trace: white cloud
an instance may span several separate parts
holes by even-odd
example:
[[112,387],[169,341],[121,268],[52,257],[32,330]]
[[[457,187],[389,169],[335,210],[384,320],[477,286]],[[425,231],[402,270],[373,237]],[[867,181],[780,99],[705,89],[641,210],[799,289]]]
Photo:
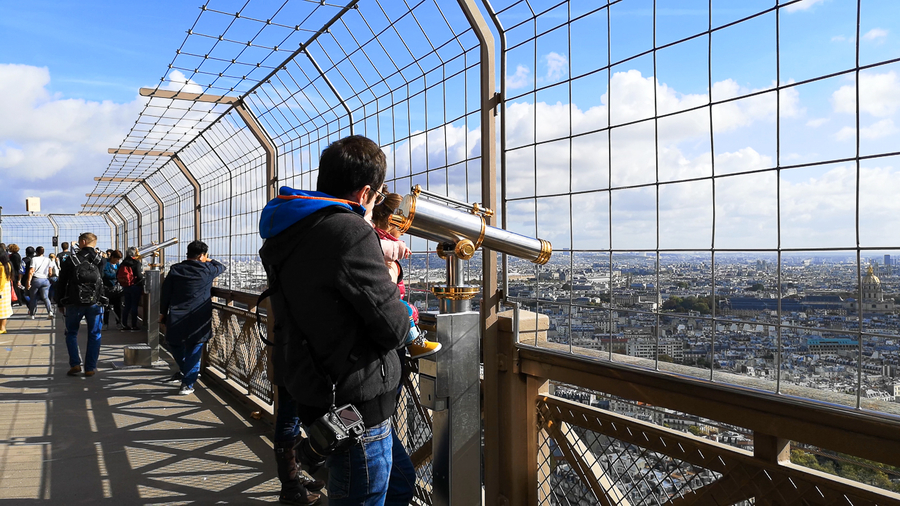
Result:
[[[885,73],[863,72],[859,73],[860,87],[860,111],[878,117],[885,117],[894,115],[900,108],[900,80],[894,70]],[[832,94],[832,104],[835,111],[853,114],[856,112],[856,88],[854,84],[849,84],[841,87]]]
[[873,28],[864,34],[862,37],[864,40],[875,41],[881,39],[886,38],[889,32],[888,30],[880,28]]
[[568,62],[567,57],[555,52],[551,52],[544,56],[547,69],[545,80],[549,82],[555,82],[564,78],[568,73]]
[[203,87],[198,84],[194,81],[188,78],[179,70],[173,70],[169,75],[168,81],[162,86],[164,89],[178,91],[182,91],[188,93],[203,93],[204,91]]
[[815,5],[826,0],[803,0],[801,1],[790,5],[784,8],[789,13],[807,10],[811,8]]
[[842,128],[836,133],[834,135],[835,139],[839,141],[844,141],[848,140],[855,139],[856,129],[852,127],[847,126]]
[[[883,138],[895,134],[900,131],[896,126],[892,119],[883,119],[867,127],[862,127],[860,131],[860,138],[867,139],[873,140]],[[844,127],[835,134],[835,138],[840,141],[843,141],[855,139],[856,129],[852,127]]]
[[[50,93],[48,88],[51,78],[49,69],[25,65],[0,64],[0,134],[0,202],[19,203],[27,192],[35,196],[48,195],[41,204],[47,212],[77,212],[85,199],[84,193],[94,188],[93,176],[101,174],[109,161],[108,148],[117,146],[133,124],[144,100],[137,98],[129,104],[119,104],[108,101],[99,102],[64,98]],[[64,198],[49,196],[53,189],[68,188]],[[20,212],[9,207],[6,212]]]
[[525,65],[517,65],[516,70],[514,74],[506,77],[506,83],[507,89],[513,90],[525,87],[530,83],[530,70]]
[[829,122],[830,118],[816,118],[810,120],[806,122],[806,126],[812,127],[813,128],[817,128]]

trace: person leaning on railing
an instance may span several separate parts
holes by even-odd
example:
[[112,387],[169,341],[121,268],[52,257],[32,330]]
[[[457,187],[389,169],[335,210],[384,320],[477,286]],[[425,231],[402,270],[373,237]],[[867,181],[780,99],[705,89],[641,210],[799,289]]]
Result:
[[200,362],[203,346],[211,338],[212,328],[212,311],[211,290],[214,279],[227,270],[223,264],[209,257],[207,244],[196,240],[187,245],[187,259],[170,268],[161,289],[159,322],[166,325],[166,341],[171,348],[172,354],[180,370],[168,380],[173,383],[180,383],[179,395],[191,395],[194,391],[194,385],[200,372]]
[[[392,430],[391,417],[396,409],[396,389],[400,380],[400,363],[395,350],[402,345],[410,328],[408,312],[386,267],[378,237],[364,217],[380,199],[377,191],[383,184],[386,171],[386,156],[376,143],[362,136],[351,136],[332,143],[320,156],[317,191],[303,191],[282,187],[279,196],[268,203],[260,215],[260,234],[265,241],[259,253],[268,275],[274,325],[273,365],[276,385],[282,385],[297,409],[290,413],[281,405],[276,415],[275,454],[282,450],[288,463],[294,460],[292,448],[296,425],[278,422],[277,418],[300,419],[309,432],[323,426],[320,422],[337,408],[352,405],[364,425],[362,437],[349,446],[316,446],[313,436],[302,443],[308,461],[324,462],[329,472],[328,499],[331,506],[370,504],[408,505],[413,496],[415,476],[407,476],[392,464],[398,452],[405,456],[404,448]],[[281,503],[304,504],[304,497],[286,497],[283,484]]]

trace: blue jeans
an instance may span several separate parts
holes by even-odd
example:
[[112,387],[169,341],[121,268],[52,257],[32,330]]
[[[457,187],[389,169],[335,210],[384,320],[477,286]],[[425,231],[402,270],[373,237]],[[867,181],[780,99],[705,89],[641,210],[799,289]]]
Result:
[[326,465],[329,471],[328,489],[329,505],[336,506],[355,506],[408,505],[414,494],[415,473],[410,461],[398,439],[393,433],[390,419],[367,430],[364,437],[347,451],[334,454],[327,458]]
[[92,371],[96,369],[100,350],[103,307],[97,304],[89,306],[70,306],[66,308],[65,322],[66,326],[66,344],[69,356],[69,364],[71,368],[82,364],[77,339],[80,324],[82,317],[87,321],[88,336],[84,366],[85,371]]
[[122,315],[122,324],[125,326],[129,326],[129,317],[131,317],[131,327],[138,328],[138,309],[143,291],[143,287],[139,285],[132,285],[123,289],[124,305],[124,309]]
[[52,314],[52,308],[48,293],[50,288],[50,281],[45,278],[36,278],[32,277],[30,284],[30,289],[29,314],[33,316],[36,312],[38,298],[43,300],[47,309],[48,314]]
[[183,375],[182,385],[192,387],[196,381],[199,375],[202,352],[204,343],[199,343],[185,346],[185,343],[179,341],[177,342],[169,342],[173,356]]
[[296,403],[288,390],[284,386],[277,386],[278,398],[278,404],[276,413],[275,426],[274,442],[277,443],[289,441],[295,441],[299,434],[300,424]]

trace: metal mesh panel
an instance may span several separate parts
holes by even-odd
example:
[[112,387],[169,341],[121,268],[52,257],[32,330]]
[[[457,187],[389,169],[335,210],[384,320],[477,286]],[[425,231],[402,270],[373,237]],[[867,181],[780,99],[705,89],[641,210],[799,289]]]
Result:
[[[274,402],[274,389],[268,377],[266,366],[268,349],[260,338],[265,338],[266,324],[264,320],[257,326],[255,313],[218,303],[214,305],[212,338],[207,345],[207,365],[225,374],[226,378],[233,381],[263,401],[270,404]],[[263,335],[259,336],[262,328]]]
[[[869,371],[885,366],[868,351],[888,346],[890,332],[869,336],[853,321],[882,320],[871,328],[887,329],[892,300],[862,293],[871,265],[884,293],[896,289],[896,276],[882,259],[896,256],[897,242],[875,231],[874,223],[885,219],[869,202],[880,191],[896,192],[896,147],[886,140],[896,135],[883,119],[895,113],[875,109],[874,81],[893,79],[900,51],[873,42],[886,2],[835,2],[813,8],[811,2],[745,3],[738,6],[715,1],[690,2],[690,7],[665,1],[555,2],[491,1],[493,21],[501,34],[502,68],[501,166],[504,222],[508,229],[552,240],[555,252],[549,264],[538,268],[510,258],[505,274],[530,273],[530,279],[510,280],[509,293],[529,307],[551,315],[553,335],[547,342],[568,346],[571,353],[636,363],[631,357],[647,358],[649,367],[827,401],[880,410],[894,412],[890,404],[868,402],[868,397],[889,394],[886,384]],[[810,366],[809,343],[831,343],[830,358]]]

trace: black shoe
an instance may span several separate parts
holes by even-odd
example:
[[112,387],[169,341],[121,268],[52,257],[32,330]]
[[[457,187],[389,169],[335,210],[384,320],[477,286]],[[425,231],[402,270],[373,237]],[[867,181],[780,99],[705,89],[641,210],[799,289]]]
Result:
[[300,505],[312,505],[317,504],[320,498],[320,494],[308,491],[301,485],[295,486],[283,487],[279,497],[279,502],[283,504]]
[[168,378],[163,380],[163,383],[181,383],[184,377],[184,376],[181,372],[177,372]]

